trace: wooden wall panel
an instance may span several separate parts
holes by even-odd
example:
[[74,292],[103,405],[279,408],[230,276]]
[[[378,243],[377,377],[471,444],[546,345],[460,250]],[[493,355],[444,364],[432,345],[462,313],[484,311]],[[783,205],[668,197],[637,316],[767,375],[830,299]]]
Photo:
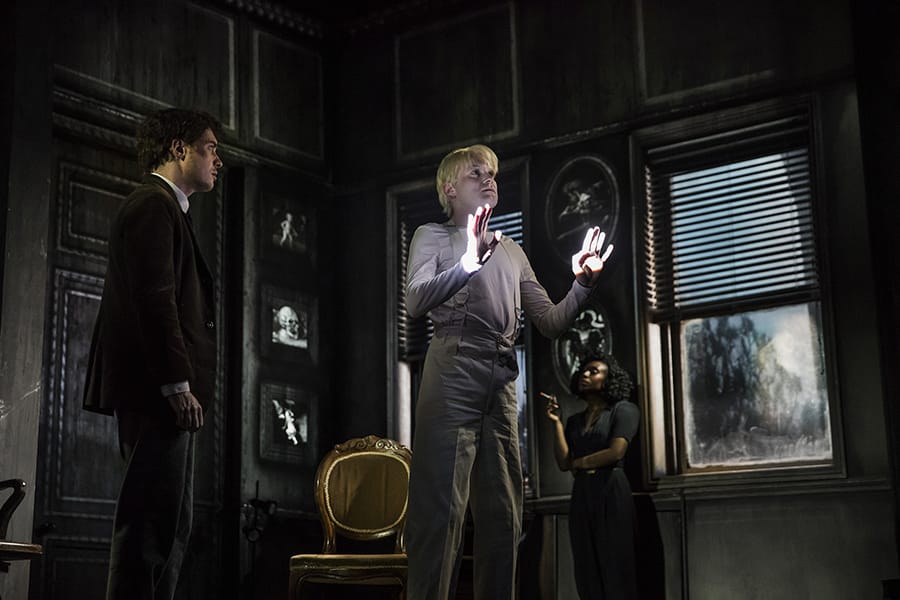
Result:
[[699,500],[688,504],[686,537],[691,598],[729,598],[734,600],[814,598],[824,600],[844,600],[848,598],[881,598],[881,579],[896,573],[895,552],[892,528],[885,525],[892,522],[892,509],[889,491],[784,497]]
[[831,0],[823,3],[812,0],[790,3],[768,0],[757,2],[723,3],[712,0],[692,0],[675,4],[661,0],[641,0],[635,3],[637,14],[637,51],[636,66],[640,101],[650,104],[669,101],[682,102],[688,97],[743,91],[779,80],[806,78],[847,68],[851,64],[852,54],[848,27],[849,13],[846,3]]
[[228,129],[237,129],[235,54],[235,22],[231,16],[188,2],[135,3],[124,0],[109,0],[86,11],[83,3],[67,0],[54,7],[54,56],[57,80],[100,97],[115,100],[123,106],[142,109],[171,105],[203,108],[218,117]]
[[101,598],[105,597],[108,565],[108,547],[104,544],[88,539],[76,541],[64,540],[48,537],[44,543],[45,550],[50,558],[45,566],[46,577],[41,590],[32,590],[32,597],[38,596],[47,600],[67,600],[75,595],[85,598]]
[[[99,307],[103,283],[101,279],[59,269],[55,275],[52,330],[50,391],[48,399],[47,435],[53,439],[47,441],[43,471],[45,477],[44,516],[74,513],[88,513],[111,519],[123,469],[120,461],[115,460],[118,454],[116,424],[114,419],[82,410],[83,389],[92,332]],[[110,464],[113,471],[94,468],[99,464]]]
[[571,2],[562,11],[557,4],[538,2],[523,2],[517,5],[521,45],[523,104],[523,135],[532,138],[552,136],[565,132],[582,130],[621,120],[633,111],[635,106],[634,55],[634,28],[635,12],[631,2]]
[[333,171],[335,180],[341,182],[364,181],[370,177],[377,176],[390,170],[395,157],[393,139],[395,131],[393,118],[394,104],[394,83],[391,75],[394,62],[394,48],[391,38],[385,38],[345,45],[339,49],[334,63],[332,74],[336,82],[334,95],[330,102],[335,108],[333,114],[338,115],[333,126],[335,137],[330,145],[330,167]]
[[105,261],[107,252],[109,231],[111,220],[120,202],[138,185],[140,181],[125,178],[101,171],[70,163],[63,162],[59,166],[57,195],[60,206],[58,213],[57,238],[58,250]]
[[321,56],[317,53],[260,30],[253,30],[253,139],[266,148],[314,159],[323,159],[323,77]]
[[[329,348],[335,371],[338,375],[332,400],[335,407],[334,442],[370,434],[388,435],[388,403],[395,400],[387,397],[385,379],[390,360],[387,356],[385,338],[389,291],[387,276],[386,243],[386,226],[384,196],[371,190],[362,190],[355,193],[336,196],[332,204],[323,211],[323,217],[331,230],[354,242],[350,244],[332,244],[328,246],[333,253],[332,264],[341,266],[332,283],[334,295],[332,309],[336,331],[333,338],[340,341]],[[353,276],[347,279],[346,265],[355,264],[359,256],[359,248],[365,248],[364,255],[369,256],[365,268],[355,270]],[[348,368],[354,371],[353,379],[366,382],[362,394],[356,385],[346,385]],[[342,286],[351,282],[352,290]]]
[[406,33],[397,37],[395,43],[396,127],[397,153],[403,159],[435,153],[474,141],[493,141],[518,135],[520,127],[518,92],[518,59],[516,45],[515,13],[511,3]]
[[[0,327],[0,471],[4,478],[15,477],[25,479],[30,489],[10,520],[8,534],[10,540],[27,541],[32,539],[40,411],[45,391],[46,371],[42,361],[47,352],[44,336],[49,271],[46,259],[48,249],[54,244],[50,234],[49,198],[52,194],[49,183],[52,157],[48,149],[51,133],[49,120],[50,104],[48,44],[49,34],[45,24],[51,12],[48,0],[31,0],[4,5],[2,32],[15,28],[14,38],[0,42],[3,52],[7,54],[0,62],[7,66],[0,110],[7,122],[0,130],[0,143],[8,152],[0,152],[0,161],[5,156],[9,162],[0,171],[0,207],[4,212],[0,225],[3,269]],[[18,562],[11,565],[8,573],[0,574],[0,596],[6,599],[27,597],[30,563]]]

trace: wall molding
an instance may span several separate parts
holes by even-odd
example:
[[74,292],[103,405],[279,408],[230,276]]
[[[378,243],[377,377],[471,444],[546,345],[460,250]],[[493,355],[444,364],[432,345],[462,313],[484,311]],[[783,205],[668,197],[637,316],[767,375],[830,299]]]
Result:
[[272,24],[292,30],[302,35],[322,40],[326,35],[326,28],[324,23],[317,19],[306,16],[276,3],[263,0],[219,0],[222,4],[254,17],[259,18]]

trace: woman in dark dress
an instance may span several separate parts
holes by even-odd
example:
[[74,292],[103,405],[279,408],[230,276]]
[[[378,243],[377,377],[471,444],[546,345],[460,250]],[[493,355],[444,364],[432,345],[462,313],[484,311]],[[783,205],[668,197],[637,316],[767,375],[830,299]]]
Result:
[[574,373],[571,382],[571,391],[587,403],[585,410],[570,417],[563,429],[556,397],[541,393],[548,401],[546,414],[553,423],[555,456],[560,469],[574,472],[574,482],[570,505],[569,522],[576,584],[581,600],[631,600],[637,598],[634,550],[634,509],[630,486],[621,466],[628,446],[637,431],[640,415],[638,407],[629,401],[633,385],[630,378],[611,355],[597,354],[586,359]]

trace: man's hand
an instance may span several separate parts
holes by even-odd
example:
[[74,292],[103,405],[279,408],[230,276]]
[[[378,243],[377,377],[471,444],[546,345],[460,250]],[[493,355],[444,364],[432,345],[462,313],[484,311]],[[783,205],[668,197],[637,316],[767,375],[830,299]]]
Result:
[[599,274],[602,270],[614,247],[610,245],[603,251],[603,244],[606,238],[605,233],[600,231],[598,227],[592,227],[587,231],[581,250],[572,256],[572,270],[578,283],[586,287],[591,287],[596,284],[599,279]]
[[461,260],[464,269],[469,273],[479,270],[490,257],[501,238],[501,232],[497,231],[492,235],[487,234],[488,223],[493,209],[488,205],[478,207],[474,215],[469,215],[467,222],[467,246],[466,251]]
[[203,425],[203,412],[202,407],[194,395],[190,392],[184,392],[168,396],[167,399],[175,415],[177,428],[193,432],[197,432]]

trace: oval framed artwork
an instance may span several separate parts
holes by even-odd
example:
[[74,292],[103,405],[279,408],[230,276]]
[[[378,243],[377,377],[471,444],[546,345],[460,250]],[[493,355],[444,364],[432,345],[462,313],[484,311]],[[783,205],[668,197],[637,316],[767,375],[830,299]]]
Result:
[[575,369],[588,356],[597,352],[612,353],[612,334],[606,312],[600,305],[593,303],[589,307],[583,310],[566,331],[552,342],[552,358],[554,371],[561,386],[568,391],[571,377]]
[[619,217],[620,204],[618,184],[611,168],[600,156],[591,154],[573,157],[564,163],[555,174],[548,189],[545,205],[545,221],[549,242],[562,261],[569,264],[574,253],[580,249],[585,234],[589,227],[598,226],[606,235],[606,243],[612,242],[615,238]]

